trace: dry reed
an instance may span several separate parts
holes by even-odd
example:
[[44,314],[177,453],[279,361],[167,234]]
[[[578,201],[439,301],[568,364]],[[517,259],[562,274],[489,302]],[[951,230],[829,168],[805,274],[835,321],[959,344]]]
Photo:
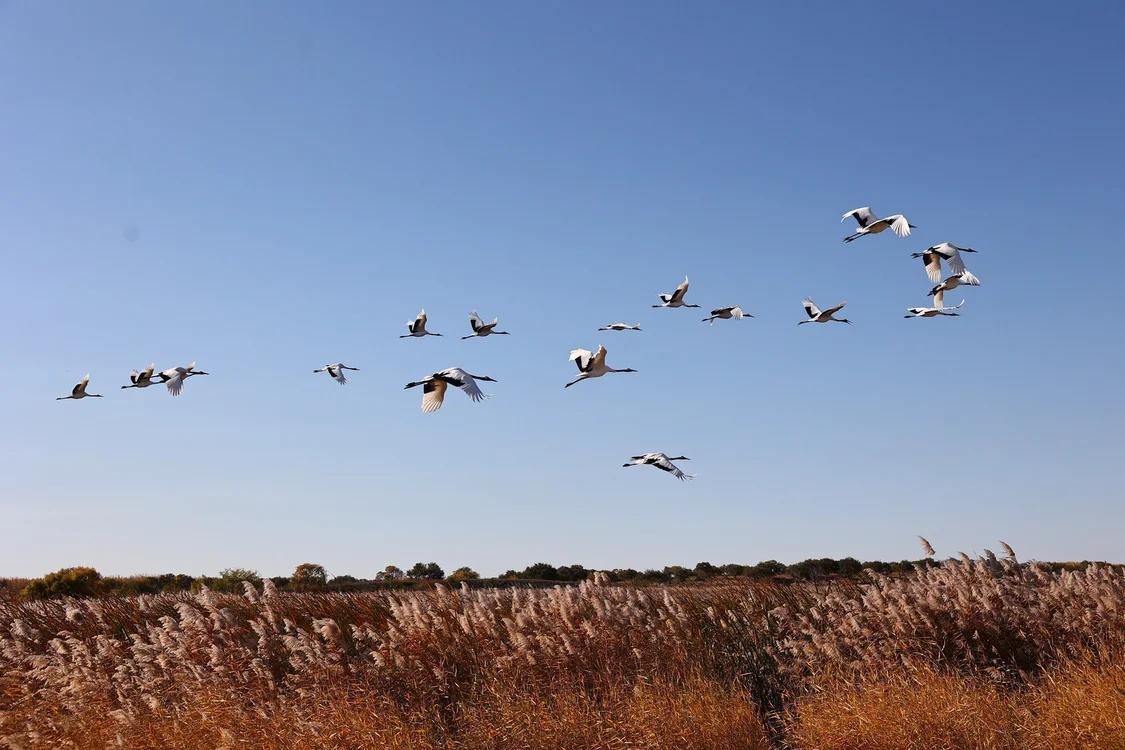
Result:
[[[1107,569],[1054,573],[1010,557],[945,562],[906,578],[875,577],[866,585],[828,581],[814,586],[742,581],[695,586],[635,588],[610,584],[603,576],[575,587],[452,590],[440,584],[428,592],[279,594],[267,581],[261,591],[248,584],[242,596],[211,592],[31,602],[0,595],[0,747],[32,747],[499,748],[1015,747],[1006,736],[1040,747],[1075,747],[1092,738],[1107,748],[1122,740],[1122,667],[1109,655],[1121,653],[1125,578]],[[863,729],[883,726],[884,736]]]

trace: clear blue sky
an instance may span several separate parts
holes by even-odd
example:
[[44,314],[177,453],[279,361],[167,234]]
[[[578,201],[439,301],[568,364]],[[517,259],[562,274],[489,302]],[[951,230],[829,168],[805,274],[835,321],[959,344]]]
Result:
[[[921,533],[945,556],[1010,542],[1022,558],[1125,560],[1125,398],[1122,393],[1120,222],[1125,204],[1125,10],[1117,2],[930,5],[640,2],[595,3],[0,3],[0,575],[34,575],[81,563],[111,574],[176,571],[198,574],[239,566],[278,576],[309,560],[358,577],[421,560],[493,574],[535,562],[633,568],[814,557],[917,558]],[[912,253],[944,240],[980,250],[966,260],[984,286],[950,295],[963,317],[904,321],[904,308],[927,303],[930,283]],[[482,405],[453,392],[440,412],[424,416],[406,382],[451,365],[498,379]],[[161,390],[120,391],[131,368],[195,362],[208,371],[175,400]],[[904,213],[918,227],[907,240],[886,233],[844,246],[841,213],[866,204],[882,215]],[[740,303],[756,318],[702,325],[700,311],[649,308],[690,273],[690,299],[707,307]],[[568,388],[571,348],[608,347],[610,364],[641,370]],[[691,484],[622,461],[646,450],[690,455]],[[852,325],[796,326],[805,294],[827,307],[845,299]],[[514,335],[463,342],[473,307]],[[397,339],[421,306],[444,339]],[[362,368],[344,389],[311,370],[336,360]],[[102,399],[56,402],[87,371]],[[644,333],[597,333],[616,320],[642,324]]]

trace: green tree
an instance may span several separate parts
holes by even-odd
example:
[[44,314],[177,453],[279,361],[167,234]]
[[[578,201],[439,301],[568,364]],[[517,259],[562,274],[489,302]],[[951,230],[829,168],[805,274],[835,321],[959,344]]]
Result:
[[32,598],[51,598],[64,596],[81,597],[97,596],[103,589],[102,575],[92,567],[65,568],[30,582],[22,591],[23,595]]
[[663,572],[669,577],[678,580],[685,580],[691,575],[693,571],[678,565],[666,566]]
[[718,575],[722,573],[720,569],[708,562],[700,562],[695,565],[694,571],[696,575],[703,578]]
[[449,576],[449,580],[475,580],[480,578],[479,574],[475,571],[468,567],[461,567],[456,570]]
[[577,565],[560,566],[557,570],[559,580],[566,581],[584,581],[594,572],[581,565]]
[[389,565],[383,570],[376,574],[376,580],[398,580],[406,577],[406,573],[397,566],[393,565]]
[[771,559],[757,563],[757,564],[748,568],[747,575],[755,577],[770,577],[784,574],[786,571],[786,566],[779,562]]
[[290,583],[295,590],[305,590],[319,588],[323,587],[327,583],[328,577],[326,569],[322,565],[311,563],[305,563],[298,565],[290,579]]
[[526,568],[519,576],[523,579],[540,580],[559,580],[558,569],[548,563],[538,562]]
[[218,591],[243,593],[242,581],[250,581],[255,587],[260,588],[263,580],[257,571],[248,569],[229,568],[221,571],[217,579],[211,580],[208,584],[210,588]]
[[440,579],[444,577],[444,570],[435,562],[426,563],[418,562],[407,571],[407,576],[411,578],[420,579]]

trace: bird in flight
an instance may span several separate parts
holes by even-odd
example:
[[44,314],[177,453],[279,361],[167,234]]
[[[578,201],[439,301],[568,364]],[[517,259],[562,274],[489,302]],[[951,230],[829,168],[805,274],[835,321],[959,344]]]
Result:
[[88,397],[103,397],[100,395],[87,393],[86,388],[90,379],[90,375],[88,374],[76,384],[72,390],[71,395],[64,397],[59,397],[55,400],[81,399]]
[[860,237],[869,234],[877,234],[888,228],[892,229],[899,237],[907,237],[915,226],[910,224],[903,215],[899,214],[880,219],[867,207],[855,209],[844,214],[841,221],[845,220],[849,217],[854,217],[859,225],[858,231],[844,238],[844,242],[851,242]]
[[641,331],[640,325],[629,325],[618,322],[598,329],[600,331],[625,331],[630,330],[637,331]]
[[938,290],[934,295],[934,307],[917,307],[907,308],[909,315],[904,316],[904,318],[914,318],[944,316],[959,316],[959,314],[954,312],[946,312],[946,310],[955,310],[960,308],[966,300],[962,300],[958,305],[946,309],[943,305],[944,301],[944,291]]
[[846,301],[836,306],[824,311],[822,311],[816,306],[811,297],[808,297],[802,302],[809,319],[801,321],[797,325],[808,323],[825,323],[831,321],[848,323],[850,326],[850,321],[846,319],[837,319],[833,317],[834,313],[843,308],[847,303]]
[[712,326],[715,319],[729,319],[740,320],[744,317],[755,317],[749,313],[745,313],[739,305],[726,307],[720,308],[711,311],[710,317],[702,319],[702,322],[709,322]]
[[196,363],[194,362],[185,367],[180,366],[164,370],[156,375],[160,382],[164,383],[172,396],[177,396],[181,394],[183,390],[185,380],[189,377],[199,375],[209,375],[209,373],[195,370]]
[[341,385],[345,385],[348,381],[343,372],[345,370],[359,371],[359,368],[350,367],[339,363],[332,363],[313,371],[315,373],[324,372],[328,372],[333,379]]
[[407,323],[409,334],[399,336],[399,338],[434,336],[442,336],[442,334],[428,332],[425,327],[427,320],[427,316],[424,309],[422,309],[415,320]]
[[655,308],[662,307],[674,308],[683,307],[697,308],[701,305],[689,304],[684,303],[683,299],[689,287],[689,281],[686,275],[685,279],[672,294],[662,294],[658,295],[662,302],[662,304],[651,306]]
[[607,351],[604,346],[600,345],[596,353],[583,349],[572,350],[569,359],[576,362],[580,373],[579,377],[573,381],[568,383],[563,387],[569,387],[582,380],[600,377],[610,372],[638,372],[632,368],[616,369],[606,366],[605,361]]
[[154,362],[142,371],[132,370],[130,376],[131,385],[121,386],[122,389],[133,388],[145,388],[154,384],[153,378]]
[[663,453],[648,453],[631,457],[630,462],[623,464],[623,467],[650,465],[669,473],[680,480],[693,479],[698,475],[692,474],[690,475],[686,474],[672,463],[672,461],[681,460],[691,460],[685,456],[669,457]]
[[423,385],[422,411],[426,413],[433,412],[441,408],[446,390],[451,385],[464,391],[476,403],[492,396],[482,392],[476,381],[498,382],[487,376],[474,376],[459,368],[453,367],[440,371],[422,380],[409,383],[403,389],[408,389]]
[[949,291],[959,286],[965,285],[970,286],[979,286],[980,282],[977,278],[967,271],[959,275],[954,275],[947,278],[939,284],[932,288],[927,296],[932,296],[944,291]]
[[467,336],[462,337],[462,340],[477,337],[485,337],[491,335],[511,335],[507,332],[494,330],[498,322],[498,318],[494,318],[490,323],[485,324],[478,315],[476,310],[472,310],[469,317],[473,333]]
[[941,263],[944,259],[952,274],[957,276],[968,275],[962,282],[971,285],[979,285],[979,280],[966,270],[961,254],[963,252],[974,253],[978,252],[970,248],[961,248],[946,242],[931,247],[920,253],[912,253],[911,258],[922,258],[927,274],[931,281],[936,283],[941,281]]

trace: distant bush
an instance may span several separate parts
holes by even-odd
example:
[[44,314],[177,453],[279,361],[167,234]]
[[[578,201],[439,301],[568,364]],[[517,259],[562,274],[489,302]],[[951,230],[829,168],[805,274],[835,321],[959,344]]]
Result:
[[104,592],[104,588],[101,574],[92,567],[65,568],[32,581],[23,589],[22,594],[30,598],[55,598],[64,596],[81,597],[94,596]]
[[[205,576],[197,579],[193,582],[192,589],[198,591],[203,585],[216,591],[235,593],[242,593],[243,589],[242,582],[247,580],[257,588],[262,586],[262,578],[257,571],[247,569],[229,568],[221,571],[218,577],[209,577]],[[280,587],[287,584],[289,579],[284,577],[271,579],[276,586]]]
[[480,579],[480,574],[468,567],[461,567],[454,571],[449,578],[451,581],[472,580]]

